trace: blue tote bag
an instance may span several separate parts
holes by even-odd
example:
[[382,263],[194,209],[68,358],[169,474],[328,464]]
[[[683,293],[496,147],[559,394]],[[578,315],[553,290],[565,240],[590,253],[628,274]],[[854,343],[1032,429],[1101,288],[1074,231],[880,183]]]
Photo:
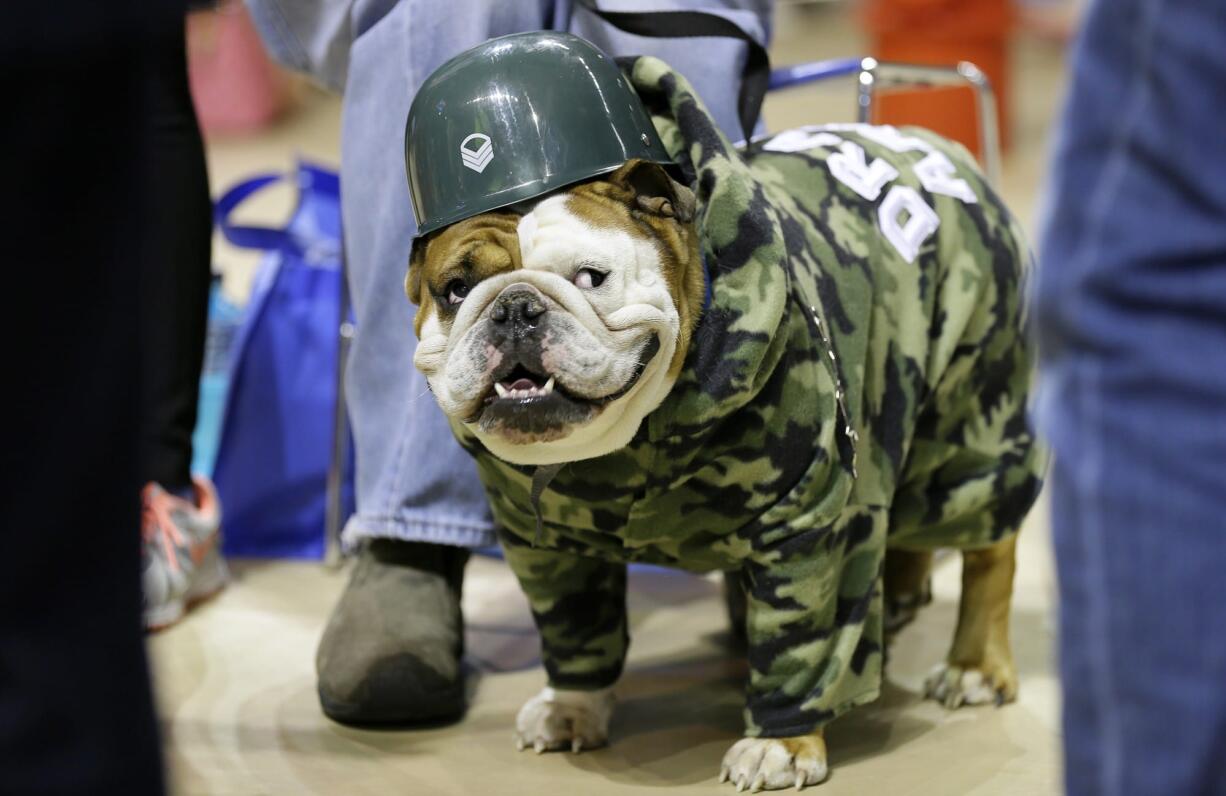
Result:
[[[301,162],[294,175],[298,191],[298,204],[284,230],[236,225],[229,218],[242,201],[264,188],[289,178],[280,174],[260,175],[233,187],[216,202],[216,221],[232,245],[266,251],[256,276],[246,316],[236,339],[214,473],[224,512],[224,551],[228,556],[322,558],[326,548],[327,486],[329,467],[333,460],[340,326],[343,301],[339,192],[337,173]],[[341,517],[348,516],[353,506],[352,480],[345,478],[339,492]],[[352,474],[352,450],[346,450],[343,472]]]

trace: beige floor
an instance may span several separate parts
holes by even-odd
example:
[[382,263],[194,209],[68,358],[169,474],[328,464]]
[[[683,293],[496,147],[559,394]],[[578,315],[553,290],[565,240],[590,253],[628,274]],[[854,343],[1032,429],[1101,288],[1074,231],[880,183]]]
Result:
[[[679,574],[643,570],[631,578],[631,610],[634,641],[608,748],[575,756],[516,753],[510,737],[515,711],[543,682],[530,614],[509,573],[496,561],[477,558],[469,568],[465,597],[469,654],[474,669],[472,708],[462,724],[419,731],[359,731],[328,722],[319,712],[314,694],[313,653],[325,619],[344,583],[345,573],[302,562],[236,562],[233,586],[180,625],[149,640],[175,792],[183,794],[488,794],[624,793],[668,788],[670,793],[731,793],[714,781],[721,755],[738,734],[744,665],[723,647],[724,620],[716,582]],[[1018,703],[1001,709],[967,709],[951,713],[918,697],[925,671],[942,657],[954,624],[960,566],[955,556],[938,565],[935,603],[899,638],[882,700],[837,722],[829,732],[833,774],[818,794],[1046,795],[1059,791],[1058,688],[1053,671],[1052,575],[1045,512],[1039,508],[1023,532],[1013,625],[1022,689]],[[1062,89],[1060,50],[1051,44],[1023,39],[1018,47],[1017,146],[1007,162],[1002,191],[1023,219],[1032,223],[1050,121]],[[255,139],[210,142],[210,166],[216,190],[253,171],[288,167],[296,153],[336,163],[338,100],[312,93],[301,112]],[[844,10],[782,8],[774,54],[777,63],[858,54],[864,45]],[[773,129],[804,122],[849,120],[853,110],[848,84],[771,97],[766,116]],[[253,259],[220,245],[217,253],[232,294],[243,294]],[[284,189],[244,210],[244,219],[272,221],[285,213],[292,195]]]
[[[499,562],[477,558],[469,568],[465,597],[470,661],[477,670],[467,719],[452,727],[411,731],[362,731],[331,724],[320,714],[314,692],[313,653],[324,619],[344,582],[344,574],[310,564],[242,563],[231,588],[181,625],[152,638],[155,674],[175,791],[184,794],[492,794],[619,793],[667,787],[675,794],[732,792],[714,781],[723,751],[738,737],[744,663],[724,648],[725,622],[716,582],[663,570],[636,572],[632,578],[630,604],[633,644],[627,671],[617,689],[620,702],[609,748],[575,755],[516,753],[510,732],[517,708],[543,685],[531,615],[511,575]],[[835,723],[829,733],[833,777],[817,791],[828,796],[871,793],[943,796],[965,794],[1033,796],[1058,792],[1057,686],[1052,671],[1051,579],[1045,527],[1037,520],[1023,532],[1013,628],[1022,689],[1018,703],[1002,708],[965,709],[952,713],[918,696],[923,675],[944,654],[955,620],[959,564],[952,556],[938,567],[935,602],[897,642],[883,699]]]

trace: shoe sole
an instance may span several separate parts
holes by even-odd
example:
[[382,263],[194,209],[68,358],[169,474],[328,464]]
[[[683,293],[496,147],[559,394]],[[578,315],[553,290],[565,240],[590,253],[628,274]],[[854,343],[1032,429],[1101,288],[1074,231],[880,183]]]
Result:
[[415,701],[412,707],[382,704],[374,708],[339,702],[330,699],[321,692],[317,691],[322,711],[329,719],[348,726],[376,726],[380,727],[426,725],[444,723],[457,720],[463,716],[467,707],[464,700],[464,686],[462,682],[454,688],[435,692],[435,698],[427,701]]
[[207,601],[221,592],[229,582],[229,573],[220,555],[214,553],[210,559],[206,560],[196,581],[184,596],[153,609],[148,609],[143,613],[146,632],[154,633],[164,630],[178,623],[188,611]]

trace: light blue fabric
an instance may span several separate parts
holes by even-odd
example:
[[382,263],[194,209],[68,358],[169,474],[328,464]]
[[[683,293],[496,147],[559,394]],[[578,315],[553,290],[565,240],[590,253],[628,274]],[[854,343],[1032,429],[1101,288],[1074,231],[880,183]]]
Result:
[[[404,124],[414,92],[434,69],[456,54],[491,37],[528,30],[559,29],[581,34],[613,55],[655,55],[671,63],[697,87],[725,131],[734,139],[742,138],[736,113],[736,97],[746,48],[740,42],[718,39],[651,40],[618,32],[566,0],[401,0],[246,0],[271,53],[282,62],[345,94],[342,127],[342,209],[350,286],[358,327],[345,380],[356,451],[357,512],[345,526],[345,542],[376,536],[471,546],[494,545],[491,519],[474,465],[455,441],[422,376],[413,367],[413,309],[402,288],[414,228],[404,174],[403,153]],[[602,0],[600,8],[614,11],[697,9],[718,11],[764,42],[769,36],[770,0]]]

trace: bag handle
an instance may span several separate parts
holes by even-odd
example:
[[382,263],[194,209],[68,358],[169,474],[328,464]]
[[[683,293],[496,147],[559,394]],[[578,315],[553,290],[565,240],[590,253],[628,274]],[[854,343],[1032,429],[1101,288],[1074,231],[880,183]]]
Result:
[[751,141],[770,82],[770,65],[768,53],[760,43],[738,25],[725,17],[705,12],[693,11],[616,12],[600,10],[595,0],[574,0],[577,4],[622,31],[640,36],[658,38],[724,37],[744,41],[748,48],[738,99],[738,114],[746,142]]
[[269,173],[255,176],[241,182],[229,189],[216,201],[214,209],[214,219],[227,241],[238,247],[265,251],[280,249],[289,241],[289,236],[284,230],[258,226],[238,225],[231,223],[230,217],[234,210],[248,198],[262,189],[283,179],[286,175],[278,173]]

